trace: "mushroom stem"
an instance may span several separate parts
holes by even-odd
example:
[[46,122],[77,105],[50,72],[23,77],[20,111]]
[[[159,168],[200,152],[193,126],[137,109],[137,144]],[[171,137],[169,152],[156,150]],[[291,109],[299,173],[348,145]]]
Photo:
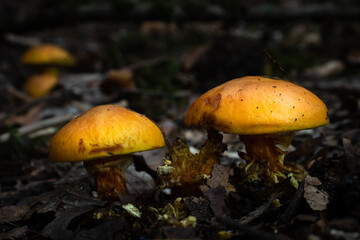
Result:
[[117,199],[119,195],[128,192],[126,185],[125,174],[127,167],[132,164],[133,157],[130,153],[129,155],[114,156],[102,158],[84,162],[84,166],[93,177],[95,181],[97,191],[100,199]]
[[285,133],[254,135],[240,135],[239,138],[245,145],[246,153],[239,152],[240,157],[244,158],[248,164],[245,167],[245,171],[248,175],[248,180],[255,181],[259,179],[259,176],[265,176],[265,179],[268,184],[278,183],[279,179],[286,179],[292,172],[298,181],[302,179],[306,174],[306,173],[302,166],[294,163],[284,163],[284,157],[287,151],[286,151],[292,140],[293,136],[293,132],[287,132]]

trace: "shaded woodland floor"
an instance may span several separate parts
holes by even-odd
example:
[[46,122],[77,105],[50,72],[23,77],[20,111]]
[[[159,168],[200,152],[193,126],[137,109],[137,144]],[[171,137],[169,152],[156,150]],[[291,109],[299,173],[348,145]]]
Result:
[[[360,7],[355,1],[319,3],[306,1],[276,2],[257,1],[251,4],[226,4],[221,1],[208,1],[204,4],[196,1],[152,1],[114,1],[102,3],[91,1],[53,3],[31,0],[25,5],[19,1],[0,3],[0,239],[152,239],[156,238],[233,239],[360,239],[360,23],[357,18]],[[112,103],[127,107],[146,115],[160,126],[171,144],[178,138],[183,139],[194,153],[200,149],[207,137],[205,130],[185,127],[183,120],[189,105],[199,96],[211,88],[231,79],[250,75],[261,75],[293,81],[315,93],[328,107],[330,123],[323,127],[297,132],[285,160],[302,164],[311,177],[301,182],[298,189],[292,188],[288,178],[268,188],[261,184],[241,184],[238,151],[245,148],[236,135],[224,134],[223,141],[228,147],[219,164],[215,165],[210,178],[186,190],[172,189],[171,194],[158,188],[156,170],[163,160],[168,148],[137,154],[134,163],[127,171],[127,185],[130,192],[111,202],[100,200],[95,192],[94,182],[80,163],[51,163],[48,158],[49,142],[58,129],[77,115],[97,105]],[[76,66],[61,68],[57,86],[46,97],[32,98],[24,90],[23,85],[28,76],[41,70],[20,63],[21,56],[29,47],[41,43],[52,43],[66,48],[76,58]],[[141,212],[141,218],[125,207],[129,202]],[[108,79],[115,70],[122,81],[115,83]],[[233,190],[226,189],[229,183],[233,186]]]

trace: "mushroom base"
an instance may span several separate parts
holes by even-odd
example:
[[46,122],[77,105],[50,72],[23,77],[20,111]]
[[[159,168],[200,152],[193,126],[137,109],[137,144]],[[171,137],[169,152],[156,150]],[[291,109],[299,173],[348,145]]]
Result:
[[291,176],[291,182],[297,189],[298,181],[302,180],[307,174],[303,167],[295,163],[284,163],[284,156],[287,151],[286,151],[292,140],[293,136],[293,132],[287,132],[287,133],[256,135],[240,135],[239,138],[245,145],[246,153],[239,152],[240,157],[246,160],[247,164],[244,167],[246,175],[247,175],[246,180],[251,181],[257,181],[264,177],[266,184],[271,185],[280,181],[278,179],[284,179]]
[[115,156],[98,159],[84,162],[84,166],[93,177],[95,181],[97,191],[100,199],[118,199],[119,195],[128,192],[126,185],[125,174],[126,170],[131,163],[133,158],[132,155],[125,155],[121,156]]

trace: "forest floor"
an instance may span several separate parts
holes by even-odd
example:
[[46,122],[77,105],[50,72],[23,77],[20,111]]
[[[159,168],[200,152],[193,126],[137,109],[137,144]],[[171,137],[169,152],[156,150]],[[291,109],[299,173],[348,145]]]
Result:
[[[221,5],[191,21],[191,16],[176,15],[179,11],[171,5],[146,6],[116,5],[117,1],[105,4],[97,4],[90,1],[75,6],[67,2],[54,6],[32,0],[27,7],[15,2],[0,5],[0,17],[8,21],[9,25],[1,25],[0,56],[0,239],[199,239],[360,239],[360,23],[354,16],[360,8],[350,0],[342,6],[331,4],[299,4],[297,11],[284,4],[267,5],[257,0],[259,6],[237,6],[239,11],[244,11],[244,19],[236,19],[229,8]],[[284,160],[303,165],[309,175],[294,189],[289,178],[267,187],[263,182],[250,184],[242,182],[239,164],[244,161],[237,153],[245,147],[236,135],[223,134],[223,142],[228,148],[211,170],[211,177],[185,189],[159,189],[157,171],[170,147],[180,137],[193,153],[199,151],[208,137],[204,129],[186,127],[183,122],[190,104],[208,90],[231,79],[251,75],[267,76],[292,81],[316,94],[327,105],[330,123],[322,127],[296,132]],[[135,160],[125,173],[129,192],[112,201],[99,199],[91,177],[80,163],[50,162],[48,155],[48,149],[52,136],[66,123],[86,110],[101,104],[117,104],[141,113],[156,122],[168,140],[169,146],[152,151],[135,154]],[[28,48],[41,43],[57,44],[68,50],[76,60],[74,67],[61,67],[57,86],[48,94],[39,98],[32,97],[23,89],[24,82],[31,74],[41,72],[42,68],[22,64],[20,59]],[[134,14],[122,15],[123,19],[115,13],[124,7],[134,8]],[[59,20],[57,17],[68,10],[69,20]],[[223,18],[220,10],[225,11],[237,20]],[[112,82],[109,77],[115,73],[120,82]],[[137,211],[126,208],[127,204],[131,204]],[[204,10],[205,6],[196,5],[196,9]],[[32,14],[35,8],[39,15]]]

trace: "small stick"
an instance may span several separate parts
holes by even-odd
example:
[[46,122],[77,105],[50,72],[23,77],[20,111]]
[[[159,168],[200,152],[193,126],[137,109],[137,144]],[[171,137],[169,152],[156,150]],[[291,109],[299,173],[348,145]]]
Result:
[[277,198],[278,194],[279,193],[275,193],[270,196],[270,197],[266,202],[252,212],[251,212],[247,215],[240,219],[239,223],[244,224],[246,224],[259,217],[271,206],[273,200]]
[[32,100],[33,99],[24,93],[16,89],[16,88],[9,84],[7,84],[6,87],[6,91],[16,97],[24,101],[25,102],[31,102]]
[[279,62],[275,60],[267,50],[263,49],[263,51],[265,54],[276,67],[287,77],[290,82],[294,83],[294,81],[284,68]]
[[[62,115],[47,119],[36,122],[32,124],[21,127],[17,129],[18,135],[20,136],[25,135],[30,133],[44,128],[49,127],[66,122],[74,118],[77,114],[65,114],[67,115]],[[9,133],[5,133],[0,135],[0,143],[9,139],[10,135]]]
[[297,191],[296,192],[289,204],[287,208],[280,218],[280,220],[282,223],[286,223],[293,219],[296,214],[298,213],[300,206],[304,199],[303,197],[304,191],[304,179],[300,184]]

